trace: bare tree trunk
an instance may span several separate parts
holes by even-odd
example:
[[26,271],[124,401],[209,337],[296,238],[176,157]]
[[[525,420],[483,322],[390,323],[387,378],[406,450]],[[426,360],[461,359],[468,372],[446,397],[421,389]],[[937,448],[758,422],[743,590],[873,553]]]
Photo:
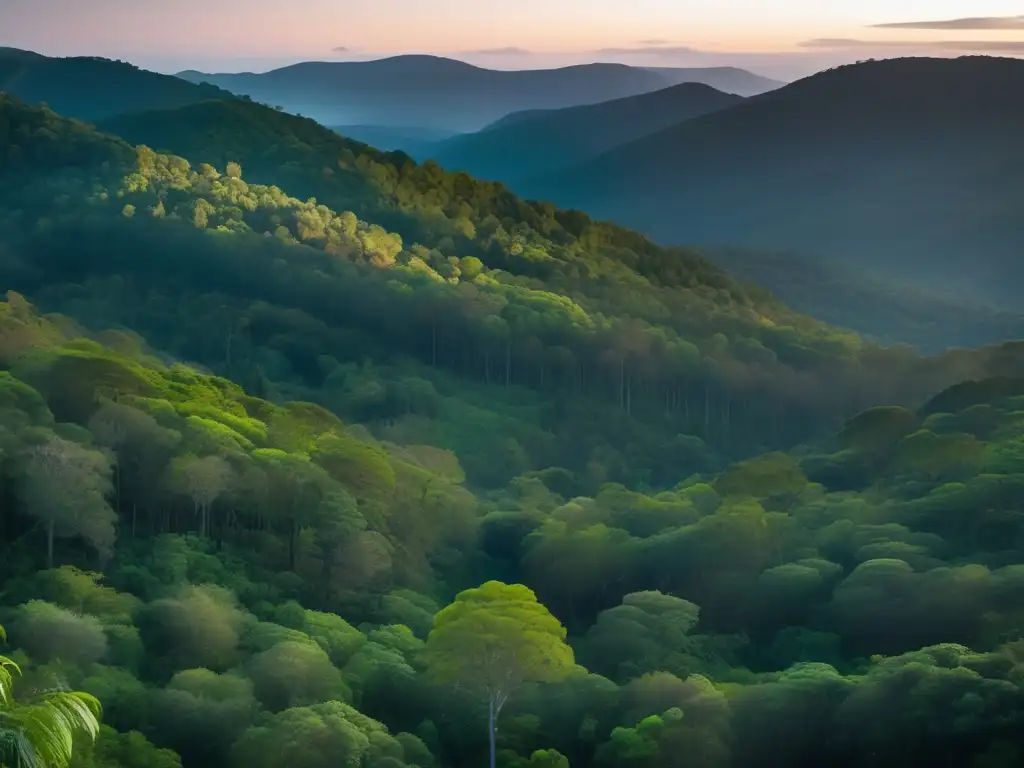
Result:
[[296,555],[298,531],[297,523],[293,519],[289,534],[289,570],[294,572],[296,568]]
[[495,768],[496,764],[496,710],[494,698],[492,694],[489,698],[489,764],[490,768]]
[[55,527],[55,522],[51,520],[48,524],[47,531],[47,568],[51,570],[54,566],[54,549]]

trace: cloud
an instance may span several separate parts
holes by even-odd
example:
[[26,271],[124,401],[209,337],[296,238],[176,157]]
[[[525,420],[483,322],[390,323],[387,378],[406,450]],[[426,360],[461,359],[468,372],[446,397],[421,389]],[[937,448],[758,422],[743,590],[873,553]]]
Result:
[[937,30],[1024,30],[1024,16],[1012,16],[1010,17],[979,17],[932,21],[915,21],[871,25],[875,28],[906,29]]
[[672,44],[673,41],[665,39],[655,38],[651,39],[642,40],[638,41],[638,45],[643,46],[664,46]]
[[467,54],[486,55],[501,55],[524,56],[532,55],[533,51],[519,47],[510,46],[506,47],[501,47],[480,49],[476,50],[466,51]]
[[616,47],[602,48],[592,52],[597,55],[630,56],[648,55],[667,56],[688,55],[702,53],[698,50],[688,46],[644,45],[633,47]]
[[347,53],[352,52],[350,48],[346,46],[338,46],[331,49],[333,53]]
[[967,53],[983,53],[1024,54],[1024,41],[978,41],[964,40],[886,41],[843,38],[819,38],[806,41],[799,45],[804,48],[835,50],[848,49],[870,49],[883,50],[906,49],[920,49]]

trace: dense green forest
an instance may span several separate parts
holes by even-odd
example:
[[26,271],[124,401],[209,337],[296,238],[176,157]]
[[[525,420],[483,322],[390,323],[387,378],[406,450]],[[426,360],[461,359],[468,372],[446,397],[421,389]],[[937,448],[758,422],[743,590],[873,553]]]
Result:
[[305,120],[246,102],[215,102],[123,120],[125,137],[186,155],[160,153],[0,96],[0,273],[9,292],[0,307],[0,621],[8,630],[19,701],[59,687],[94,695],[104,708],[98,740],[81,739],[72,762],[76,768],[341,766],[383,768],[483,765],[493,741],[502,768],[786,767],[935,765],[1004,768],[1024,760],[1024,519],[1024,360],[1016,343],[922,358],[906,348],[883,348],[799,314],[682,249],[662,249],[629,231],[515,197],[504,188],[350,142]]

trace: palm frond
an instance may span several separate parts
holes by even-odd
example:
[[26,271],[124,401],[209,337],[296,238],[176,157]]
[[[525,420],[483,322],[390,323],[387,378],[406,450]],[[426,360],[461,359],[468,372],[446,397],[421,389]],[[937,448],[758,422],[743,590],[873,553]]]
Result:
[[[90,694],[60,690],[47,692],[37,701],[31,704],[20,704],[13,698],[13,682],[20,669],[13,660],[0,655],[0,766],[7,768],[68,768],[72,758],[75,737],[81,735],[94,741],[99,732],[102,709],[98,700]],[[5,636],[0,626],[0,640]]]
[[7,766],[11,768],[47,768],[43,763],[26,733],[19,728],[12,728],[4,724],[0,729],[0,765]]
[[32,749],[18,749],[19,768],[63,768],[70,763],[73,752],[75,734],[82,734],[94,740],[99,732],[100,703],[94,697],[83,693],[60,691],[46,694],[41,702],[16,708],[5,713],[6,727],[20,732]]

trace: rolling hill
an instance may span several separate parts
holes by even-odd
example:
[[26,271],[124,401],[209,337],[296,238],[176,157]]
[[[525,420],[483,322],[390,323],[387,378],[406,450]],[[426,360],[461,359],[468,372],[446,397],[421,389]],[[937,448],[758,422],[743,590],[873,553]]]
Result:
[[[244,101],[212,101],[175,110],[162,110],[105,121],[101,127],[134,143],[143,143],[220,167],[233,160],[241,162],[250,180],[279,184],[303,199],[313,197],[339,210],[350,210],[401,235],[407,241],[442,248],[448,255],[486,255],[480,244],[492,233],[523,225],[543,229],[552,207],[526,203],[499,184],[480,183],[463,174],[448,173],[431,161],[419,165],[400,153],[384,153],[324,128],[316,122]],[[706,251],[709,260],[733,272],[737,278],[764,286],[801,312],[884,341],[909,343],[923,351],[938,352],[948,347],[992,343],[1021,336],[1016,314],[987,308],[984,303],[950,299],[917,285],[914,291],[893,288],[915,281],[889,282],[876,270],[877,277],[866,277],[864,269],[779,256],[764,248],[734,249]],[[700,271],[692,251],[679,248],[661,249],[625,229],[600,226],[575,213],[559,212],[560,233],[545,232],[555,240],[565,237],[564,229],[603,244],[649,279],[671,285],[685,284],[694,269],[704,282],[716,279]],[[527,260],[517,267],[542,278],[551,274],[544,260]]]
[[[463,132],[478,130],[507,114],[523,110],[559,108],[593,103],[658,90],[690,78],[710,80],[712,85],[724,78],[717,70],[673,70],[668,73],[616,64],[595,63],[554,69],[507,71],[485,69],[455,60],[431,56],[400,56],[372,61],[348,62],[307,62],[263,73],[213,74],[185,71],[178,76],[193,82],[209,82],[239,94],[314,118],[325,125],[364,125],[407,126]],[[774,81],[765,82],[764,90]]]
[[190,83],[179,78],[144,70],[125,62],[95,57],[52,58],[14,48],[0,48],[0,92],[8,92],[31,104],[45,103],[61,114],[93,122],[127,112],[178,107],[210,99],[232,98],[232,94],[213,85]]
[[1011,96],[1024,90],[1024,60],[964,56],[958,59],[913,58],[861,63],[824,72],[727,109],[691,120],[613,150],[568,171],[556,172],[521,185],[520,192],[617,220],[665,242],[716,245],[727,244],[806,252],[902,277],[955,297],[991,300],[1020,307],[1024,265],[1019,256],[1024,237],[1024,198],[1019,193],[1024,164],[1024,102]]
[[784,82],[766,77],[735,67],[713,67],[697,68],[675,67],[645,67],[650,71],[663,75],[674,85],[686,82],[702,83],[724,92],[747,97],[771,91],[783,86]]
[[514,186],[517,180],[527,179],[539,173],[580,163],[612,148],[686,120],[740,103],[743,99],[699,83],[684,83],[661,90],[595,104],[555,110],[537,110],[511,114],[479,132],[457,136],[423,151],[446,168],[462,170],[479,177],[504,181]]

